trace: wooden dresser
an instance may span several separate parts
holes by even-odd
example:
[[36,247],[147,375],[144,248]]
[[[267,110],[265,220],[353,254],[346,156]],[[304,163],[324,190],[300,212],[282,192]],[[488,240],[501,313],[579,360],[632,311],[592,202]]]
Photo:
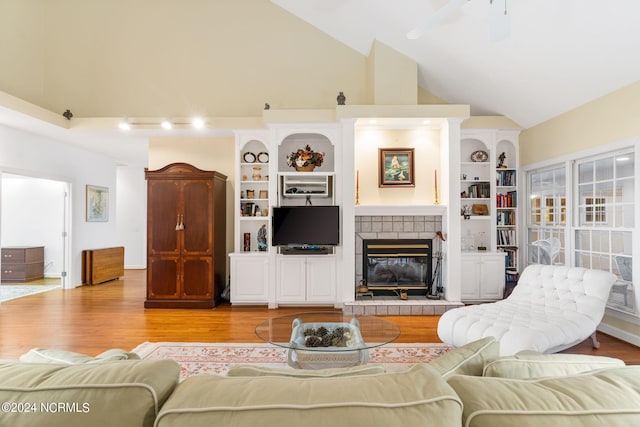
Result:
[[5,247],[1,248],[1,280],[4,282],[26,282],[44,278],[44,246],[15,246],[13,247]]

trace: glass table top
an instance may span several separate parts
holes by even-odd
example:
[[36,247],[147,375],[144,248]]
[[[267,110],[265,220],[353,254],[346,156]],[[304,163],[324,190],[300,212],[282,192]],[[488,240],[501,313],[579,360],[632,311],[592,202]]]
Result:
[[[395,323],[375,316],[353,315],[346,315],[339,311],[326,311],[324,312],[308,312],[294,313],[267,319],[256,326],[255,332],[258,337],[266,342],[282,347],[311,351],[334,352],[360,350],[376,347],[392,342],[400,336],[400,329]],[[309,338],[310,334],[319,338]]]

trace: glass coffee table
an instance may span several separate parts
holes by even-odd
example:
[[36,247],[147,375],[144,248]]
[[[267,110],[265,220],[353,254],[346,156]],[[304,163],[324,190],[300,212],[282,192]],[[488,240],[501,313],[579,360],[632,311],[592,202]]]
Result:
[[375,316],[346,315],[338,311],[326,311],[324,312],[306,312],[289,314],[268,319],[257,325],[255,329],[256,335],[266,342],[288,349],[288,364],[294,368],[315,369],[345,367],[366,364],[368,360],[368,350],[394,341],[400,334],[400,329],[395,323]]

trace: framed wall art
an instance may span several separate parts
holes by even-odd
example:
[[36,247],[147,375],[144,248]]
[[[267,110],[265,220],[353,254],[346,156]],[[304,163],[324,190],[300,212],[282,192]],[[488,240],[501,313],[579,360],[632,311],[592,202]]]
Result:
[[379,148],[379,187],[415,187],[414,162],[414,148]]
[[108,222],[109,200],[109,188],[90,185],[86,185],[86,222]]

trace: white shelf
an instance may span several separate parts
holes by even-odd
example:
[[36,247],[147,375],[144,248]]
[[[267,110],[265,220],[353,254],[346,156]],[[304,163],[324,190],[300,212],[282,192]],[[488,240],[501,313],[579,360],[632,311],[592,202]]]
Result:
[[285,172],[279,174],[280,193],[280,197],[284,199],[289,198],[310,198],[308,197],[325,198],[332,197],[333,193],[333,174],[324,172],[293,172],[289,173]]
[[471,215],[469,218],[465,219],[463,217],[463,221],[484,221],[493,219],[493,217],[489,215]]

